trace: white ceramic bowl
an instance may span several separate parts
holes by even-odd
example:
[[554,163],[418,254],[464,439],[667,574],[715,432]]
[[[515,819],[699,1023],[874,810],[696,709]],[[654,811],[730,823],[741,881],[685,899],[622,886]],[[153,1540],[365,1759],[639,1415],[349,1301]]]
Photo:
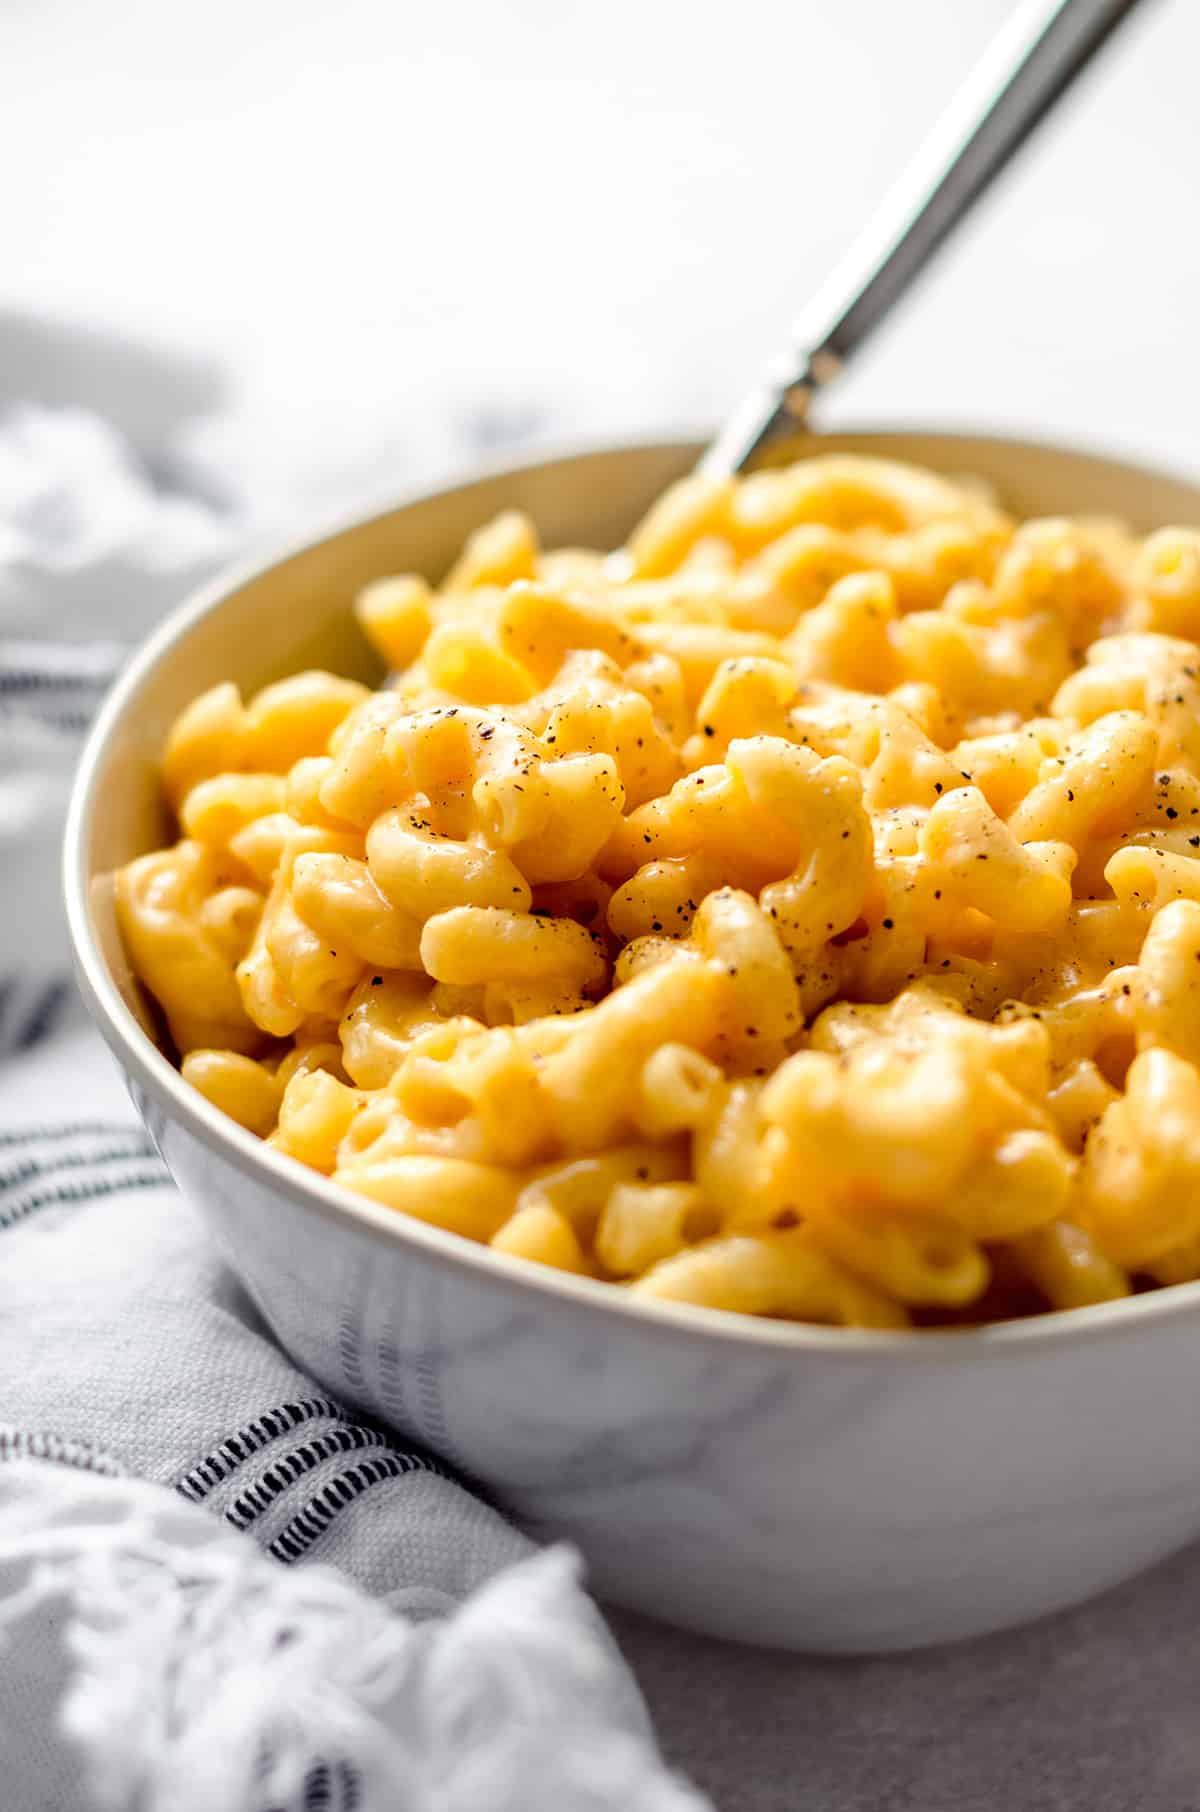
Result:
[[[504,1258],[342,1191],[259,1143],[187,1087],[154,1042],[115,930],[109,872],[168,835],[154,770],[169,722],[198,691],[231,677],[250,689],[308,664],[371,678],[375,668],[349,608],[358,586],[382,572],[417,568],[436,579],[470,530],[505,505],[530,510],[548,543],[616,544],[647,503],[695,458],[692,445],[666,444],[591,453],[501,473],[399,506],[214,586],[174,614],[135,659],[103,710],[81,765],[66,841],[66,898],[82,990],[179,1185],[204,1213],[264,1315],[294,1359],[334,1392],[392,1422],[480,1481],[535,1535],[575,1540],[601,1596],[712,1634],[809,1651],[870,1652],[924,1645],[991,1631],[1084,1599],[1200,1535],[1200,1285],[1182,1286],[1113,1305],[967,1332],[901,1335],[831,1330],[632,1301],[610,1287]],[[851,446],[991,479],[1019,513],[1118,513],[1140,526],[1200,521],[1200,486],[1078,453],[1013,442],[912,433],[826,437],[822,447]]]

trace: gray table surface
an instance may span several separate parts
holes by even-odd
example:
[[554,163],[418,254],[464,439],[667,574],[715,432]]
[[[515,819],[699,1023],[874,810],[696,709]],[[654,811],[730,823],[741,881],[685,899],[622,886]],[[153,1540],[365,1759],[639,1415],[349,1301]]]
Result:
[[1091,1605],[1019,1631],[938,1651],[876,1659],[826,1660],[733,1648],[616,1613],[612,1621],[655,1715],[663,1748],[727,1812],[1197,1812],[1200,1802],[1200,1551],[1195,1547]]

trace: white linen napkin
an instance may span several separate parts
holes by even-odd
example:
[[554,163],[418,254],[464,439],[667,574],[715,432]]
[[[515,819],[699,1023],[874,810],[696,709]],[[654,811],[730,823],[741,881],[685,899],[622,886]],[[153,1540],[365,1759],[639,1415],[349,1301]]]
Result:
[[[93,1039],[74,1028],[56,891],[61,814],[80,735],[127,646],[236,543],[240,520],[171,451],[187,416],[216,395],[210,379],[90,333],[14,328],[0,316],[0,396],[19,373],[23,401],[0,408],[0,1194],[0,1800],[5,1812],[353,1812],[701,1812],[706,1802],[664,1768],[638,1690],[580,1583],[578,1559],[564,1548],[540,1553],[438,1460],[316,1388],[281,1352],[170,1180],[145,1132],[96,1071]],[[103,401],[108,419],[71,404]]]

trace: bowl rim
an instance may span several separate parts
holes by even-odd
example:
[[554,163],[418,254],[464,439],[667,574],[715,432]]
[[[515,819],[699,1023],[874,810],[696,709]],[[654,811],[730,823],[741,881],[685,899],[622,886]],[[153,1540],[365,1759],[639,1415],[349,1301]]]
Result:
[[[416,1248],[426,1260],[541,1305],[626,1324],[640,1336],[681,1337],[757,1350],[808,1351],[851,1359],[923,1364],[953,1355],[958,1362],[996,1360],[1008,1352],[1110,1335],[1131,1335],[1146,1326],[1200,1310],[1200,1280],[1153,1290],[1117,1301],[970,1327],[911,1330],[873,1330],[769,1319],[693,1305],[635,1298],[613,1284],[525,1262],[353,1194],[254,1137],[188,1085],[139,1024],[117,988],[92,925],[87,851],[108,750],[127,710],[166,655],[231,595],[285,562],[373,521],[483,482],[534,473],[548,466],[625,453],[696,452],[705,442],[692,433],[559,446],[536,444],[524,457],[481,462],[450,482],[425,482],[332,517],[313,534],[280,542],[229,565],[183,600],[136,649],[104,701],[83,745],[71,789],[62,848],[62,877],[68,930],[77,983],[91,1017],[127,1076],[193,1137],[299,1209],[364,1236]],[[1165,470],[1108,447],[1076,445],[1017,433],[896,422],[833,427],[830,440],[937,439],[947,442],[983,442],[1122,467],[1144,479],[1200,484],[1200,477],[1179,469]]]

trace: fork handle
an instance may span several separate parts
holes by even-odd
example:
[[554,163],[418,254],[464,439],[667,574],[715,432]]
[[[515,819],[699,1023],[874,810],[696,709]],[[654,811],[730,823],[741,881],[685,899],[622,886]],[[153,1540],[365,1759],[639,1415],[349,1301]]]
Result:
[[915,279],[953,229],[1139,0],[1025,0],[986,52],[882,206],[795,324],[792,350],[731,415],[699,463],[701,472],[717,475],[739,472],[770,442],[803,424],[814,393],[835,375]]

